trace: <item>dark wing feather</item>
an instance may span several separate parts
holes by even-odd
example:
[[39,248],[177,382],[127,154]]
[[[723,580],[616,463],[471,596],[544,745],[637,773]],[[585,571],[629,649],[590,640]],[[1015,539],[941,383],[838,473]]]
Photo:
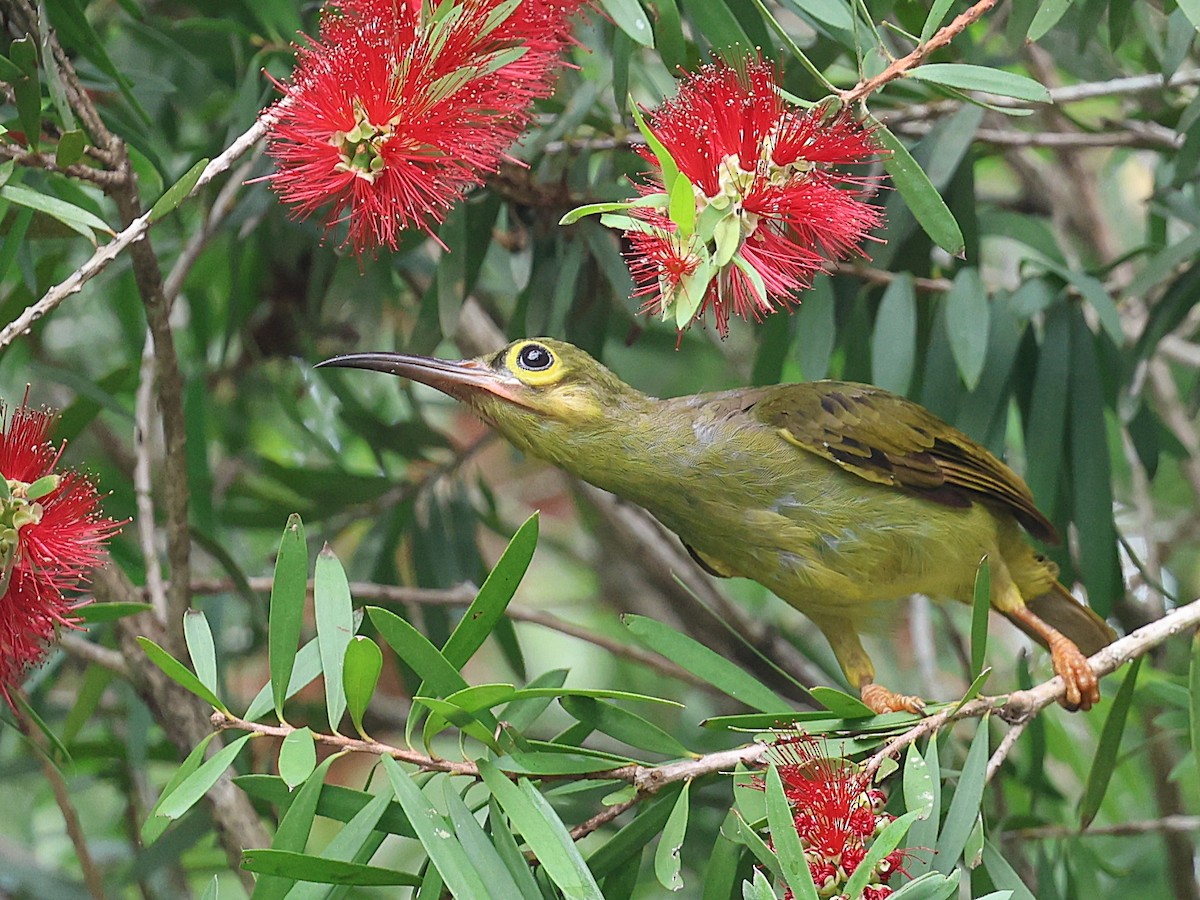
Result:
[[984,501],[1009,511],[1034,537],[1056,544],[1060,538],[1051,523],[1039,512],[1025,483],[987,449],[910,400],[868,385],[829,381],[781,386],[762,391],[751,413],[765,424],[778,429],[787,440],[869,481],[894,486],[946,506],[966,507],[975,501]]

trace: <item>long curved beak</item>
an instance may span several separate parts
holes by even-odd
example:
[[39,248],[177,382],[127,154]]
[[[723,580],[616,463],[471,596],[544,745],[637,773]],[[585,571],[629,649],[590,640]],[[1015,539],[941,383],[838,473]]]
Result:
[[479,360],[472,359],[457,361],[388,352],[364,352],[338,356],[318,363],[316,367],[343,367],[367,369],[394,375],[431,386],[457,399],[466,400],[477,391],[482,390],[519,405],[526,405],[521,396],[522,383],[511,376],[497,371]]

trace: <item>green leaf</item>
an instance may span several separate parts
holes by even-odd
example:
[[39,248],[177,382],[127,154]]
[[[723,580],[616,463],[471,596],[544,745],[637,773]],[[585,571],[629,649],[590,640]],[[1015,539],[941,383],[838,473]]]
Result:
[[1197,769],[1197,774],[1200,775],[1200,632],[1196,632],[1193,638],[1189,670],[1189,710],[1191,745],[1194,763]]
[[[927,786],[930,795],[929,800],[930,815],[917,821],[910,830],[909,837],[910,844],[915,847],[933,847],[937,842],[941,809],[941,774],[936,732],[930,735],[924,758],[924,767],[927,774],[928,782],[915,775],[912,806],[909,799],[907,759],[905,769],[905,792],[906,808],[915,809],[921,795],[916,789]],[[907,860],[905,866],[914,878],[932,870],[932,858],[930,854],[919,854]]]
[[918,314],[913,278],[909,273],[900,273],[886,288],[880,301],[872,332],[871,343],[871,369],[873,382],[883,388],[901,395],[906,395],[911,385],[916,353]]
[[668,209],[669,217],[675,224],[682,239],[686,240],[692,236],[695,230],[696,220],[696,198],[694,189],[690,180],[681,172],[675,179],[669,193],[669,204]]
[[421,878],[410,873],[341,860],[323,858],[293,851],[270,849],[248,849],[242,852],[241,868],[261,875],[285,877],[295,880],[325,884],[364,886],[419,886],[422,882]]
[[[316,815],[347,823],[377,796],[367,792],[347,788],[334,784],[325,784],[321,790]],[[247,775],[234,777],[235,784],[250,796],[282,807],[293,801],[290,792],[281,778],[273,775]],[[416,837],[398,803],[392,801],[379,819],[375,828],[380,831],[407,837]]]
[[344,568],[327,543],[317,557],[314,580],[314,603],[318,645],[320,653],[325,691],[327,715],[331,730],[336,734],[346,707],[346,698],[343,680],[343,669],[346,653],[354,634],[354,617],[350,589]]
[[872,132],[889,154],[882,162],[896,189],[922,228],[931,239],[953,256],[960,257],[965,250],[965,241],[961,230],[949,208],[928,177],[902,142],[877,120],[871,117]]
[[858,719],[876,716],[875,712],[858,698],[836,689],[824,686],[817,686],[810,690],[813,699],[838,717],[844,719]]
[[833,29],[841,31],[850,32],[854,30],[854,19],[850,9],[846,3],[841,0],[790,0],[796,7],[821,22]]
[[459,670],[471,659],[504,614],[528,568],[536,547],[538,536],[538,515],[535,511],[519,528],[442,649],[442,656]]
[[550,805],[527,779],[521,778],[515,785],[497,768],[486,760],[479,760],[481,778],[521,834],[551,880],[569,900],[605,900],[596,882],[565,827]]
[[639,643],[669,659],[724,693],[753,709],[771,713],[787,713],[788,705],[770,689],[732,662],[709,648],[657,621],[643,616],[625,615],[621,621]]
[[656,835],[665,834],[667,823],[674,811],[681,786],[677,784],[664,787],[661,792],[646,804],[632,821],[587,856],[588,867],[596,878],[604,878],[624,866],[636,863],[640,858],[643,850]]
[[170,824],[170,820],[158,813],[163,801],[170,796],[180,784],[194,773],[202,764],[207,746],[218,736],[215,731],[205,736],[180,764],[162,790],[157,801],[147,815],[142,825],[140,835],[144,845],[148,845],[157,840]]
[[305,727],[290,732],[281,743],[278,761],[279,775],[291,790],[302,783],[312,775],[316,765],[316,751],[313,736],[309,728]]
[[634,747],[675,758],[686,758],[696,756],[671,734],[643,717],[615,705],[597,699],[566,695],[559,703],[569,714],[598,731]]
[[469,687],[457,667],[451,664],[433,644],[407,621],[387,610],[377,607],[367,607],[367,615],[385,641],[397,654],[404,663],[412,668],[423,680],[424,686],[437,692],[439,696],[444,697]]
[[1074,0],[1045,0],[1037,5],[1037,11],[1030,24],[1027,33],[1027,39],[1033,43],[1039,40],[1054,27],[1072,4]]
[[974,869],[979,865],[982,859],[983,847],[985,839],[985,833],[982,812],[976,818],[975,822],[968,836],[964,850],[964,864],[969,869]]
[[165,795],[160,799],[156,814],[169,819],[178,819],[205,795],[232,763],[245,743],[256,735],[247,734],[224,747],[203,763],[193,772],[181,781],[169,795]]
[[86,137],[83,131],[78,129],[73,129],[65,132],[61,135],[55,149],[55,165],[61,169],[65,169],[77,162],[82,158],[86,144]]
[[355,729],[362,737],[367,738],[363,725],[363,716],[378,683],[382,667],[382,652],[376,643],[366,636],[356,635],[347,647],[343,667],[343,683],[346,700]]
[[1129,712],[1132,705],[1137,678],[1144,657],[1137,657],[1133,662],[1116,695],[1104,723],[1091,767],[1088,773],[1080,806],[1080,829],[1085,829],[1090,825],[1098,811],[1118,760],[1118,756]]
[[468,858],[482,879],[489,887],[490,896],[503,897],[523,897],[522,891],[490,838],[454,787],[449,779],[442,779],[443,794],[453,830]]
[[106,222],[83,208],[51,196],[40,193],[20,185],[10,184],[0,188],[0,197],[20,206],[24,206],[50,216],[88,239],[91,243],[97,244],[93,230],[98,230],[110,235],[115,234]]
[[84,621],[90,624],[96,624],[113,621],[118,619],[148,611],[153,608],[151,604],[135,602],[112,602],[110,603],[90,603],[77,609],[74,614]]
[[654,133],[644,118],[636,102],[631,95],[628,100],[632,117],[658,162],[662,178],[662,184],[669,195],[679,174],[679,168],[670,153]]
[[925,44],[940,27],[946,15],[953,5],[954,0],[934,0],[922,28],[920,39],[920,43]]
[[675,325],[681,331],[689,325],[702,305],[705,294],[711,281],[717,274],[717,268],[704,250],[705,256],[690,274],[683,275],[675,292]]
[[976,65],[952,63],[933,63],[920,66],[909,71],[908,77],[961,90],[975,90],[1035,102],[1051,103],[1051,95],[1044,85],[1028,77],[997,69]]
[[875,877],[875,869],[883,859],[895,850],[920,814],[916,811],[910,811],[892,821],[875,837],[871,846],[866,855],[842,888],[842,892],[851,900],[858,900],[870,880]]
[[928,765],[914,743],[909,745],[906,753],[903,776],[903,791],[906,810],[919,813],[918,819],[925,820],[935,812],[933,808],[935,794]]
[[150,211],[149,222],[156,222],[172,211],[189,196],[199,180],[209,162],[209,158],[202,158],[197,162],[155,202]]
[[[383,838],[374,830],[391,802],[390,792],[374,796],[359,811],[330,841],[319,856],[311,858],[319,860],[333,860],[349,862],[367,862],[357,857],[378,845],[377,841]],[[288,895],[289,900],[306,900],[310,898],[327,897],[329,892],[318,883],[306,883],[295,886]]]
[[[293,668],[285,694],[285,700],[289,699],[317,678],[321,673],[321,666],[317,641],[313,639],[305,644],[296,655]],[[255,721],[272,708],[272,685],[267,682],[252,701],[243,718],[248,721]]]
[[288,519],[281,540],[275,567],[270,600],[268,631],[269,659],[273,700],[276,713],[280,721],[284,721],[283,706],[298,647],[307,591],[308,557],[303,525],[299,515],[293,513]]
[[1036,900],[1032,892],[1028,889],[1008,862],[990,841],[985,841],[983,856],[984,866],[995,887],[1013,891],[1011,900]]
[[429,799],[393,758],[384,754],[380,760],[396,796],[426,852],[452,894],[459,897],[484,897],[492,894],[455,835],[454,830],[442,815],[434,809]]
[[[272,842],[272,850],[302,853],[306,846],[324,786],[324,781],[331,764],[343,754],[338,753],[327,757],[305,781],[289,804],[279,824]],[[251,900],[281,900],[295,883],[295,879],[286,874],[278,877],[263,874],[256,882]]]
[[973,822],[980,811],[985,781],[988,756],[988,720],[986,716],[979,722],[948,809],[936,847],[937,853],[933,865],[934,870],[946,874],[956,865],[963,852]]
[[649,21],[638,0],[601,0],[601,6],[609,15],[616,26],[638,44],[648,48],[654,48],[654,35]]
[[495,798],[491,797],[488,802],[488,823],[493,843],[506,868],[520,888],[517,896],[538,898],[542,893],[535,880],[529,863],[519,848],[516,840]]
[[777,900],[777,897],[769,881],[761,869],[755,869],[752,881],[743,881],[743,900]]
[[738,831],[738,840],[750,849],[755,858],[777,878],[783,879],[783,872],[779,859],[754,828],[747,823],[740,811],[734,809]]
[[135,639],[142,647],[149,659],[174,681],[218,710],[228,714],[228,710],[218,697],[188,669],[155,643],[147,638],[139,636]]
[[991,606],[991,564],[986,554],[981,561],[977,570],[973,592],[973,607],[971,637],[971,669],[973,678],[978,677],[983,670],[986,662],[989,614]]
[[946,308],[946,327],[951,351],[960,374],[968,389],[973,391],[979,382],[987,352],[990,311],[987,294],[977,268],[964,268],[956,275],[951,289],[945,298]]
[[804,852],[804,848],[795,825],[793,812],[785,793],[777,765],[769,765],[766,776],[766,802],[768,827],[786,883],[798,900],[818,900],[818,896]]
[[202,611],[193,609],[185,611],[183,620],[185,640],[194,671],[202,684],[215,695],[217,690],[217,671],[215,647],[212,634],[205,615]]
[[1094,339],[1080,310],[1074,307],[1071,311],[1070,374],[1071,400],[1068,412],[1069,417],[1073,507],[1072,517],[1078,530],[1079,544],[1079,568],[1088,591],[1090,605],[1101,617],[1111,613],[1113,604],[1124,592],[1117,549],[1117,536],[1113,518],[1112,475],[1108,448],[1103,378]]
[[949,900],[957,895],[961,870],[957,869],[948,877],[936,872],[929,872],[904,885],[889,896],[889,900],[938,900]]
[[676,801],[664,828],[655,853],[654,864],[656,878],[663,887],[671,891],[681,891],[684,885],[681,873],[681,860],[680,853],[685,836],[689,818],[690,781],[685,783]]

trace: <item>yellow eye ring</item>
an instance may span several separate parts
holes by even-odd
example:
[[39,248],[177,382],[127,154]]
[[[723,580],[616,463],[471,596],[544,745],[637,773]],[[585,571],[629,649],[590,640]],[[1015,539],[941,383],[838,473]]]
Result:
[[525,341],[512,346],[507,354],[506,367],[523,383],[533,386],[545,386],[556,382],[562,377],[562,365],[557,356],[546,346],[535,341]]

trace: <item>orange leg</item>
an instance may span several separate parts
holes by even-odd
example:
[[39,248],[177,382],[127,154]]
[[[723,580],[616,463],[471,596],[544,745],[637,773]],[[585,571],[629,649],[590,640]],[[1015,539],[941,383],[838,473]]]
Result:
[[905,711],[920,715],[925,712],[925,701],[919,697],[912,695],[903,695],[895,692],[875,682],[868,682],[861,685],[860,692],[863,702],[878,714]]
[[1041,636],[1045,641],[1051,653],[1054,671],[1062,678],[1066,689],[1065,695],[1059,702],[1068,710],[1088,710],[1099,700],[1100,694],[1098,681],[1085,656],[1075,643],[1025,607],[1021,606],[1008,612],[1010,617],[1021,622],[1031,631]]

